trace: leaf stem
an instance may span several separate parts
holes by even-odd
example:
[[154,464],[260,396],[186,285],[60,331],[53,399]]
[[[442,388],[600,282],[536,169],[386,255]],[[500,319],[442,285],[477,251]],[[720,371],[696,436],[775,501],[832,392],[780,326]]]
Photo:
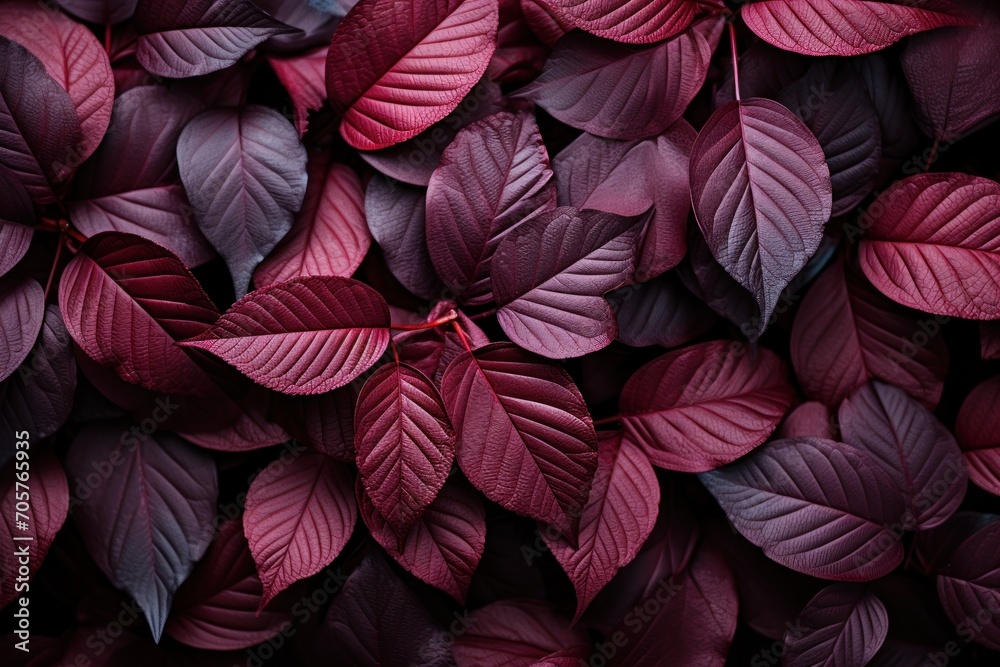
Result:
[[452,325],[461,340],[462,343],[466,350],[471,353],[472,349],[464,332],[461,327],[457,321],[453,321]]
[[104,46],[109,59],[111,59],[112,51],[112,28],[109,22],[105,27]]
[[594,427],[603,425],[616,424],[621,422],[621,418],[620,415],[613,415],[613,416],[602,418],[603,419],[594,420]]
[[493,308],[486,311],[468,316],[470,320],[477,321],[483,319],[496,314],[498,308]]
[[738,66],[738,62],[735,27],[733,22],[728,22],[728,28],[730,41],[732,62],[733,66],[735,95],[737,103],[741,101]]
[[925,166],[924,173],[929,173],[932,165],[936,161],[941,139],[940,135],[936,135],[932,145],[931,152],[928,158]]
[[48,276],[43,295],[43,303],[47,302],[51,287],[52,286],[55,274],[58,268],[65,240],[63,236],[60,234],[53,262]]
[[432,321],[416,324],[390,324],[390,329],[409,331],[431,329],[453,322],[457,319],[458,314],[453,308],[442,317]]

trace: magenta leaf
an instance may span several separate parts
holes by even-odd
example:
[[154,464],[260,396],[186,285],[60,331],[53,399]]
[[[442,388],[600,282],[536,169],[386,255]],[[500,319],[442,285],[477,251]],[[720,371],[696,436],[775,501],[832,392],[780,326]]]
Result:
[[192,205],[199,228],[224,259],[232,274],[237,296],[242,297],[247,291],[254,268],[291,229],[295,215],[302,206],[307,187],[306,151],[292,125],[275,110],[256,105],[241,108],[213,109],[201,114],[188,123],[178,140],[177,157],[181,177]]
[[333,109],[342,116],[340,131],[347,143],[360,150],[380,149],[410,139],[449,114],[472,88],[485,71],[496,45],[499,10],[497,0],[443,0],[439,2],[398,4],[390,0],[361,0],[341,22],[330,45],[326,74],[328,95]]
[[967,24],[968,20],[947,3],[933,0],[916,3],[899,0],[888,2],[873,0],[762,0],[742,6],[741,14],[748,27],[762,39],[782,49],[811,56],[854,56],[880,50],[909,35],[946,26]]
[[222,523],[213,542],[190,576],[178,590],[174,600],[173,611],[165,628],[166,633],[178,641],[188,646],[216,651],[244,649],[276,636],[292,620],[287,610],[270,608],[257,611],[263,604],[263,586],[259,577],[240,521],[230,520]]
[[558,615],[547,603],[533,599],[501,600],[478,609],[467,619],[468,629],[454,640],[453,652],[457,667],[531,667],[551,654],[569,648],[589,645],[588,637],[583,631],[570,629],[566,619]]
[[303,453],[288,463],[280,460],[278,465],[271,465],[255,478],[247,493],[243,527],[264,590],[257,610],[261,610],[279,593],[295,582],[318,573],[337,557],[351,536],[356,523],[357,511],[350,472],[346,467],[319,453]]
[[580,393],[569,374],[560,367],[529,354],[508,343],[497,343],[461,355],[450,364],[442,380],[442,396],[457,435],[457,460],[469,480],[490,499],[512,511],[556,526],[571,542],[575,542],[581,511],[585,504],[597,466],[597,442],[592,420]]
[[182,78],[207,74],[233,65],[249,51],[272,36],[297,30],[272,18],[249,0],[178,0],[170,2],[142,2],[138,5],[135,23],[139,34],[136,53],[139,63],[152,74],[163,77]]
[[704,333],[713,325],[716,319],[714,313],[684,287],[674,272],[664,274],[644,283],[631,285],[609,295],[608,298],[616,312],[618,327],[618,340],[628,345],[639,347],[654,345],[669,347],[679,346]]
[[694,345],[666,354],[643,366],[629,380],[622,391],[619,406],[626,440],[641,447],[654,465],[684,472],[702,472],[716,469],[746,454],[764,442],[777,426],[792,403],[794,393],[782,360],[764,347],[753,350],[739,342],[713,341]]
[[830,217],[832,200],[829,170],[821,147],[806,125],[781,104],[762,98],[727,103],[715,112],[700,132],[693,148],[690,172],[693,208],[700,228],[714,256],[730,275],[753,294],[761,313],[759,332],[763,331],[782,291],[819,248],[824,226]]
[[898,306],[881,295],[856,271],[836,258],[810,289],[796,315],[791,334],[791,362],[805,394],[835,408],[855,389],[871,379],[880,379],[902,388],[926,407],[933,409],[940,399],[949,362],[948,350],[940,333],[942,323],[929,319],[918,319],[914,313]]
[[903,547],[893,530],[906,511],[903,498],[888,475],[866,454],[845,444],[818,438],[796,438],[772,442],[726,468],[702,474],[701,478],[739,532],[762,549],[769,558],[798,572],[839,581],[868,581],[888,574],[903,560]]
[[58,4],[70,13],[85,21],[101,25],[117,24],[130,18],[134,13],[138,0],[56,0]]
[[971,480],[978,486],[995,495],[1000,495],[1000,425],[997,421],[996,416],[1000,410],[1000,376],[995,376],[978,385],[969,393],[961,407],[955,426],[955,434],[961,446]]
[[439,165],[432,174],[427,192],[426,239],[438,239],[427,243],[430,258],[437,273],[452,292],[470,304],[482,304],[491,300],[491,262],[501,240],[526,219],[555,207],[556,195],[546,149],[532,114],[525,111],[514,113],[503,111],[464,127],[444,151]]
[[[136,426],[124,420],[87,425],[75,438],[66,459],[66,468],[75,490],[86,483],[73,512],[74,519],[90,555],[112,583],[134,597],[147,619],[155,640],[159,640],[177,588],[187,578],[210,544],[214,533],[218,490],[215,464],[210,456],[176,437],[165,433],[147,436]],[[97,478],[96,486],[84,481]]]
[[219,357],[256,382],[277,391],[289,394],[320,394],[343,386],[365,371],[381,356],[389,341],[389,313],[387,305],[378,292],[363,283],[340,277],[306,277],[272,285],[250,293],[237,302],[211,327],[196,337],[183,342],[184,346],[203,349]]
[[[219,318],[218,311],[192,274],[174,254],[152,242],[133,235],[109,232],[96,235],[86,242],[64,271],[59,287],[59,304],[69,333],[86,354],[100,365],[114,369],[121,379],[154,391],[183,394],[203,393],[210,381],[205,373],[187,353],[177,346],[177,341],[202,333]],[[108,312],[93,305],[95,300],[114,310],[114,317],[108,317]]]
[[345,462],[355,461],[354,440],[354,411],[359,389],[355,381],[340,388],[326,393],[308,396],[297,396],[277,395],[272,398],[271,415],[275,421],[281,423],[296,440],[313,448],[334,459]]
[[308,127],[309,112],[319,110],[327,98],[325,77],[328,47],[324,46],[300,55],[284,56],[268,56],[268,61],[280,81],[291,97],[295,111],[294,123],[300,137],[304,136]]
[[929,313],[981,320],[1000,319],[1000,183],[984,178],[960,173],[918,174],[895,184],[870,206],[863,220],[866,230],[859,249],[860,262],[865,274],[880,291],[898,303]]
[[814,437],[832,440],[836,438],[834,418],[828,406],[817,401],[808,401],[796,407],[787,414],[784,421],[780,424],[775,433],[776,439],[782,439],[806,437]]
[[684,31],[692,22],[701,5],[695,0],[614,0],[587,1],[583,0],[542,0],[542,4],[546,6],[571,27],[579,28],[597,36],[629,44],[643,44],[659,42]]
[[27,358],[39,335],[45,314],[44,292],[40,284],[29,278],[7,278],[0,281],[0,344],[0,382],[10,377]]
[[612,308],[603,295],[626,284],[634,271],[638,242],[649,216],[640,214],[629,218],[599,211],[560,207],[534,216],[506,234],[497,246],[492,265],[493,292],[499,307],[497,315],[500,325],[511,340],[526,349],[550,358],[576,357],[607,347],[617,335],[617,324]]
[[832,667],[843,667],[868,664],[884,642],[889,628],[889,617],[884,605],[875,594],[862,585],[841,583],[826,587],[810,600],[797,619],[794,632],[789,629],[784,638],[786,650],[783,663],[789,667],[815,667],[821,665]]
[[446,592],[464,605],[473,574],[481,559],[485,548],[486,532],[485,510],[477,494],[466,483],[453,480],[444,485],[434,500],[403,536],[399,537],[369,498],[362,485],[357,485],[362,518],[374,538],[401,566],[426,583]]

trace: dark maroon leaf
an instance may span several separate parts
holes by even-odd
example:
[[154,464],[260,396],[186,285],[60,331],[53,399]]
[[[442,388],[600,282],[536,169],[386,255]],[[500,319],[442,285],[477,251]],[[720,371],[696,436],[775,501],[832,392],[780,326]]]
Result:
[[966,398],[958,415],[955,427],[955,434],[961,446],[971,480],[977,485],[996,495],[1000,495],[1000,428],[996,416],[1000,410],[1000,376],[995,376],[978,385]]
[[272,418],[283,425],[295,439],[337,460],[348,462],[354,461],[354,410],[359,389],[355,381],[330,392],[309,396],[297,396],[277,395],[272,400]]
[[911,100],[907,85],[896,59],[879,52],[858,59],[852,62],[863,78],[864,83],[880,122],[882,146],[882,162],[884,168],[887,161],[903,161],[913,156],[921,138],[910,108]]
[[549,51],[532,32],[523,14],[520,0],[499,0],[500,9],[497,48],[494,53],[484,78],[501,83],[522,83],[535,77],[541,70]]
[[685,288],[675,273],[671,272],[657,277],[646,283],[631,285],[609,295],[608,298],[616,312],[618,327],[618,340],[628,345],[639,347],[655,345],[674,347],[681,345],[701,335],[713,325],[716,319],[715,314]]
[[1000,626],[996,620],[1000,610],[1000,523],[991,520],[972,532],[965,534],[944,565],[938,568],[937,589],[942,605],[949,618],[958,628],[963,639],[967,637],[993,650],[1000,650]]
[[[763,40],[756,40],[738,58],[741,95],[746,98],[761,97],[776,99],[785,87],[802,77],[810,67],[810,60],[802,56],[775,48]],[[719,107],[736,99],[734,73],[731,67],[727,70],[725,79],[716,92],[714,98],[715,107]]]
[[[451,362],[466,350],[463,339],[453,328],[443,327],[401,332],[394,337],[393,342],[397,349],[400,360],[414,367],[432,380],[436,386],[440,386],[443,373]],[[456,321],[463,330],[465,340],[473,350],[489,344],[490,340],[480,328],[461,312],[457,311],[458,317]],[[446,315],[455,305],[453,301],[441,300],[427,316],[427,322],[432,322]]]
[[0,281],[0,382],[10,377],[27,358],[39,335],[45,314],[44,292],[40,284],[29,278],[7,278]]
[[583,630],[574,630],[569,628],[567,619],[561,617],[547,604],[539,600],[527,599],[498,601],[478,609],[464,620],[468,623],[465,631],[454,640],[453,651],[457,667],[530,667],[555,652],[568,648],[591,644]]
[[88,22],[103,25],[119,23],[126,20],[132,16],[135,10],[138,0],[56,0],[58,4],[70,13]]
[[800,405],[787,414],[785,419],[776,431],[776,437],[780,439],[804,437],[815,437],[832,440],[836,438],[834,419],[829,408],[822,403],[815,401],[809,401]]
[[713,311],[737,325],[748,339],[755,340],[759,337],[761,318],[753,296],[728,273],[714,258],[712,252],[704,238],[698,230],[694,228],[689,235],[688,240],[689,251],[685,262],[679,265],[678,274],[685,286],[696,296],[707,304]]
[[0,205],[0,276],[6,273],[25,254],[32,232],[24,227],[35,223],[36,214],[29,194],[15,172],[0,163],[0,186],[6,194]]
[[[995,360],[1000,359],[1000,321],[980,322],[980,337],[981,355],[984,360]],[[0,227],[0,237],[4,231]],[[0,271],[1,276],[3,271]]]
[[886,638],[889,626],[889,619],[884,603],[863,585],[842,583],[829,586],[818,593],[804,608],[796,621],[795,632],[790,630],[785,636],[785,654],[782,662],[789,667],[816,667],[822,665],[832,667],[868,664]]

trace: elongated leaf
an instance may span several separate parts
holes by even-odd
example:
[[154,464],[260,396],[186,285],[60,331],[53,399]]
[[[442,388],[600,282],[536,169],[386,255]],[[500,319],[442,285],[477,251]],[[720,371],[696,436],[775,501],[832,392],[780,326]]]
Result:
[[363,0],[340,22],[329,50],[326,79],[329,98],[334,111],[342,115],[341,134],[351,146],[363,150],[384,148],[413,137],[449,114],[482,76],[495,49],[499,12],[497,0],[438,0],[400,5],[390,0]]
[[914,155],[921,140],[921,133],[914,120],[910,93],[896,57],[885,52],[877,52],[851,61],[863,79],[874,108],[879,117],[882,146],[882,169],[892,170],[895,164],[904,161]]
[[532,114],[523,111],[518,113],[500,112],[472,124],[461,130],[442,155],[440,164],[431,177],[427,192],[426,225],[427,247],[436,272],[455,295],[472,304],[486,303],[492,299],[491,270],[492,260],[502,239],[527,218],[555,207],[556,194],[546,150]]
[[501,667],[507,665],[533,665],[550,654],[565,649],[589,644],[586,634],[582,630],[569,628],[566,619],[558,615],[547,603],[533,599],[503,600],[478,608],[472,616],[465,619],[468,623],[468,630],[455,639],[453,650],[455,661],[458,667]]
[[70,13],[88,22],[100,25],[115,24],[126,20],[132,16],[135,10],[138,0],[57,0],[58,4]]
[[356,522],[357,513],[351,477],[347,469],[320,453],[304,453],[285,465],[270,466],[254,479],[247,494],[243,526],[263,587],[263,593],[258,610],[262,609],[279,593],[295,582],[318,573],[335,559],[350,538]]
[[270,17],[250,0],[180,0],[173,2],[139,3],[134,21],[139,34],[136,52],[137,61],[149,72],[162,77],[181,78],[207,74],[233,65],[249,51],[272,36],[296,30]]
[[917,3],[895,2],[884,2],[873,0],[763,0],[742,6],[741,16],[750,29],[767,42],[782,49],[811,56],[853,56],[880,50],[909,35],[950,25],[962,25],[968,21],[946,3],[934,0]]
[[968,395],[963,403],[955,425],[955,434],[961,446],[971,480],[977,485],[995,495],[1000,495],[1000,426],[996,419],[1000,405],[1000,376],[996,376],[980,384]]
[[[525,352],[510,343],[497,343],[461,355],[451,363],[442,380],[442,396],[457,435],[457,460],[469,480],[490,499],[513,511],[556,526],[571,542],[575,541],[580,518],[597,466],[596,436],[591,418],[579,391],[566,371]],[[544,404],[536,399],[545,396]]]
[[821,147],[809,129],[786,108],[775,102],[761,98],[726,103],[715,112],[700,132],[692,150],[691,173],[692,202],[697,221],[714,256],[730,275],[753,294],[761,314],[759,333],[763,331],[782,291],[816,251],[822,238],[823,226],[830,218],[832,201],[829,172]]
[[618,340],[628,345],[638,347],[654,345],[676,347],[706,332],[716,321],[715,314],[685,288],[675,273],[666,273],[645,283],[628,286],[607,296],[616,312],[618,327]]
[[[183,394],[203,393],[211,383],[204,371],[177,345],[176,341],[202,333],[218,319],[218,311],[191,273],[175,255],[152,242],[133,235],[110,232],[91,237],[64,270],[59,287],[59,304],[69,333],[86,354],[99,364],[114,369],[121,379],[155,391]],[[94,308],[95,301],[112,309]]]
[[253,292],[234,304],[211,328],[180,344],[206,350],[226,361],[256,382],[274,390],[289,394],[321,394],[345,385],[366,370],[377,360],[388,345],[390,324],[388,307],[380,295],[367,285],[349,279],[336,277],[308,277],[275,284]]
[[685,472],[702,472],[715,469],[744,455],[765,441],[774,430],[792,403],[794,394],[781,359],[762,347],[754,351],[739,342],[713,341],[695,345],[664,355],[640,368],[629,380],[622,391],[619,408],[625,431],[625,440],[640,446],[655,465]]
[[576,357],[605,347],[618,335],[614,313],[604,294],[625,284],[634,271],[638,241],[648,216],[639,215],[628,218],[598,211],[561,207],[534,217],[506,235],[497,247],[492,272],[494,295],[500,308],[497,315],[500,324],[512,341],[529,350],[551,358]]
[[728,467],[701,475],[702,481],[720,503],[737,530],[773,560],[796,571],[838,581],[868,581],[887,574],[903,560],[903,548],[892,529],[906,512],[902,497],[889,476],[867,455],[842,443],[816,438],[796,438],[772,442]]
[[885,606],[875,595],[863,586],[855,584],[833,584],[819,592],[805,607],[797,620],[796,629],[804,627],[805,633],[788,631],[785,636],[786,652],[783,660],[790,667],[867,665],[881,646],[888,632],[889,620]]
[[799,382],[807,395],[835,408],[855,389],[870,379],[880,379],[902,388],[926,407],[933,409],[940,399],[949,362],[948,350],[940,333],[942,324],[931,319],[923,320],[880,295],[858,272],[837,258],[820,276],[805,297],[794,321],[791,334],[791,361]]
[[587,2],[583,0],[541,0],[545,5],[570,26],[584,30],[600,37],[630,44],[642,44],[658,42],[684,31],[692,22],[699,8],[699,4],[690,0],[655,0],[648,2],[641,0],[600,0],[596,2]]
[[926,312],[986,321],[1000,317],[1000,184],[992,180],[960,173],[917,174],[897,183],[869,207],[863,220],[867,231],[859,247],[859,259],[865,274],[880,291],[898,303]]
[[16,279],[8,278],[0,282],[0,381],[5,380],[13,374],[29,355],[41,330],[45,312],[44,294],[41,285],[31,278]]
[[200,229],[227,262],[239,298],[246,294],[254,268],[278,243],[291,228],[296,213],[302,206],[307,187],[306,152],[291,124],[274,110],[256,104],[238,109],[215,109],[204,112],[188,123],[177,142],[177,157],[182,178]]
[[268,56],[268,61],[278,78],[289,93],[295,109],[295,125],[300,137],[304,136],[308,128],[309,112],[319,110],[327,98],[325,78],[328,47],[324,46],[300,55],[280,57],[276,56]]
[[[996,521],[982,521],[973,532],[954,536],[961,539],[937,577],[937,590],[942,605],[950,620],[966,634],[974,627],[979,629],[974,636],[976,642],[993,650],[1000,650],[1000,627],[995,621],[1000,605],[1000,524]],[[984,613],[989,615],[983,622]]]
[[214,534],[218,488],[215,464],[210,456],[172,435],[159,433],[154,436],[136,435],[136,426],[123,421],[87,425],[75,438],[66,459],[66,468],[75,488],[85,482],[88,494],[79,493],[79,505],[75,506],[73,515],[90,555],[112,583],[133,597],[144,612],[155,639],[159,641],[176,590],[208,548]]

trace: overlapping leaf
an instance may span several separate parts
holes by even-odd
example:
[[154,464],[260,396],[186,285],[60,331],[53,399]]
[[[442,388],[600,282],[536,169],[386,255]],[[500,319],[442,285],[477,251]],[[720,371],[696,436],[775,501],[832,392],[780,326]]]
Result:
[[45,312],[44,294],[41,285],[29,278],[16,279],[8,278],[0,282],[0,381],[5,380],[13,374],[29,355],[41,330]]
[[715,322],[715,314],[684,287],[675,273],[667,273],[644,283],[626,287],[608,296],[616,313],[618,328],[618,340],[628,345],[639,347],[653,345],[675,347],[687,342],[708,330]]
[[786,653],[783,661],[790,667],[812,667],[818,665],[843,666],[868,664],[885,640],[889,625],[889,617],[884,605],[879,598],[863,586],[855,584],[834,584],[820,591],[804,608],[797,621],[796,628],[805,628],[805,633],[788,631],[785,637]]
[[1000,424],[995,417],[1000,409],[1000,376],[996,376],[980,384],[972,390],[963,403],[955,425],[955,434],[961,446],[971,480],[979,486],[996,495],[1000,495]]
[[682,32],[691,24],[699,8],[699,3],[691,0],[655,0],[651,2],[640,0],[600,0],[596,2],[588,2],[581,0],[542,0],[545,5],[570,26],[584,30],[598,36],[630,44],[641,44],[658,42]]

